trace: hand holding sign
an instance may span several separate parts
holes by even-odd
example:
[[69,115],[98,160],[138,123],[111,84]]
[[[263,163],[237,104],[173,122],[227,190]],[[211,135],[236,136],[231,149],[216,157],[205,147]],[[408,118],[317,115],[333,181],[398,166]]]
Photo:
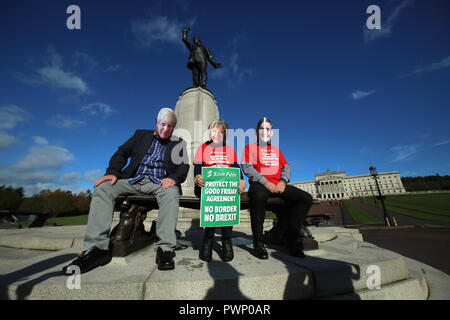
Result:
[[242,194],[242,193],[245,189],[246,188],[246,184],[245,180],[242,180],[241,178],[238,190],[239,195]]
[[203,178],[201,174],[197,174],[194,179],[195,184],[201,188],[204,186],[204,182]]
[[202,167],[202,173],[204,185],[202,188],[201,203],[201,212],[200,227],[217,227],[230,226],[239,224],[240,199],[239,190],[243,191],[245,188],[245,181],[240,180],[240,170],[237,168],[228,168]]

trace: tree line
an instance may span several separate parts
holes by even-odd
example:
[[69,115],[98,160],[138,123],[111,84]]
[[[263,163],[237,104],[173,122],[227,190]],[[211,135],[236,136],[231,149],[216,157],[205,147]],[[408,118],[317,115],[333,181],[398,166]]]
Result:
[[437,174],[433,176],[405,177],[401,179],[406,191],[431,191],[446,190],[450,190],[450,176],[447,175],[443,176]]
[[[24,197],[24,191],[22,187],[16,188],[4,185],[0,187],[0,210],[9,212],[13,214],[21,214],[25,215],[32,214],[45,214],[49,217],[62,216],[74,216],[88,213],[92,196],[91,190],[77,194],[71,192],[58,189],[53,191],[47,190],[43,190],[31,197]],[[450,190],[450,175],[441,176],[437,174],[432,176],[405,177],[401,178],[403,185],[407,191],[427,191]]]
[[0,210],[7,211],[13,214],[21,214],[25,215],[32,214],[44,214],[49,217],[64,216],[74,216],[88,213],[92,196],[90,190],[78,194],[74,194],[70,191],[66,191],[58,189],[53,191],[47,190],[43,190],[31,197],[24,197],[24,191],[22,187],[18,188],[8,187],[4,186],[0,186]]

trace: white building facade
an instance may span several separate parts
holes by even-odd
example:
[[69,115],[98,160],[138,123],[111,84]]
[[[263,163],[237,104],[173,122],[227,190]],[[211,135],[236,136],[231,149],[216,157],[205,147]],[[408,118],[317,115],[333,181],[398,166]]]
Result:
[[[356,197],[375,196],[379,195],[375,181],[373,176],[369,174],[349,176],[346,176],[345,171],[332,171],[328,170],[324,173],[316,174],[314,180],[289,183],[292,185],[311,194],[314,199],[322,200],[343,199],[347,199]],[[377,179],[382,195],[402,194],[406,192],[399,175],[398,171],[378,173]]]

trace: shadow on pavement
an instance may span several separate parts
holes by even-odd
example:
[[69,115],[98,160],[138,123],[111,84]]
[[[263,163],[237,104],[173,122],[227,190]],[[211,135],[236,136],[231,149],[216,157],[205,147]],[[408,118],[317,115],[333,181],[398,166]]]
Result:
[[[347,299],[360,299],[358,294],[354,293],[355,289],[352,281],[361,279],[361,275],[360,266],[342,261],[309,256],[302,258],[291,257],[284,247],[273,245],[267,245],[268,248],[277,250],[270,255],[269,259],[275,259],[283,263],[289,276],[284,290],[283,299],[286,300],[307,298],[306,299],[325,297],[329,297],[334,295],[345,294]],[[207,263],[208,270],[211,276],[214,280],[214,286],[208,290],[207,294],[204,299],[222,300],[223,299],[246,300],[251,299],[242,293],[239,287],[239,278],[245,275],[236,270],[229,262],[217,261],[213,261]],[[233,231],[233,245],[244,250],[250,255],[256,259],[253,250],[252,237],[243,232]],[[192,242],[193,248],[196,252],[200,249],[203,232],[196,230],[187,230],[185,234],[188,239]],[[221,256],[220,240],[215,242],[214,250],[217,255]],[[299,267],[309,271],[313,279],[309,279],[308,272],[303,273],[299,272]],[[261,289],[266,290],[267,283],[261,282]],[[264,264],[265,260],[257,260],[259,263]]]
[[[77,257],[77,254],[65,254],[54,257],[41,261],[19,270],[0,276],[0,300],[6,300],[11,299],[8,293],[8,287],[12,284],[29,278],[34,275],[69,261]],[[42,275],[37,278],[28,281],[21,284],[17,287],[16,294],[18,300],[24,300],[29,296],[34,286],[50,278],[61,275],[60,271],[54,271]]]

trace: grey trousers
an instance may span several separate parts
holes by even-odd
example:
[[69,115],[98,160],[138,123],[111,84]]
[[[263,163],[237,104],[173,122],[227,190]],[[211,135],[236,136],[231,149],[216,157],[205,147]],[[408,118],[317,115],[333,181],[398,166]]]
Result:
[[133,185],[129,183],[127,179],[118,179],[116,183],[111,186],[110,182],[106,181],[95,188],[90,206],[88,221],[84,242],[84,250],[88,250],[94,246],[103,250],[108,250],[110,240],[108,236],[109,234],[113,219],[115,199],[122,194],[133,194],[142,193],[155,195],[159,208],[156,229],[156,233],[160,239],[156,244],[156,250],[160,247],[164,251],[173,251],[176,246],[176,236],[175,231],[177,223],[179,208],[179,188],[175,186],[163,190],[159,184],[154,184],[147,176]]

